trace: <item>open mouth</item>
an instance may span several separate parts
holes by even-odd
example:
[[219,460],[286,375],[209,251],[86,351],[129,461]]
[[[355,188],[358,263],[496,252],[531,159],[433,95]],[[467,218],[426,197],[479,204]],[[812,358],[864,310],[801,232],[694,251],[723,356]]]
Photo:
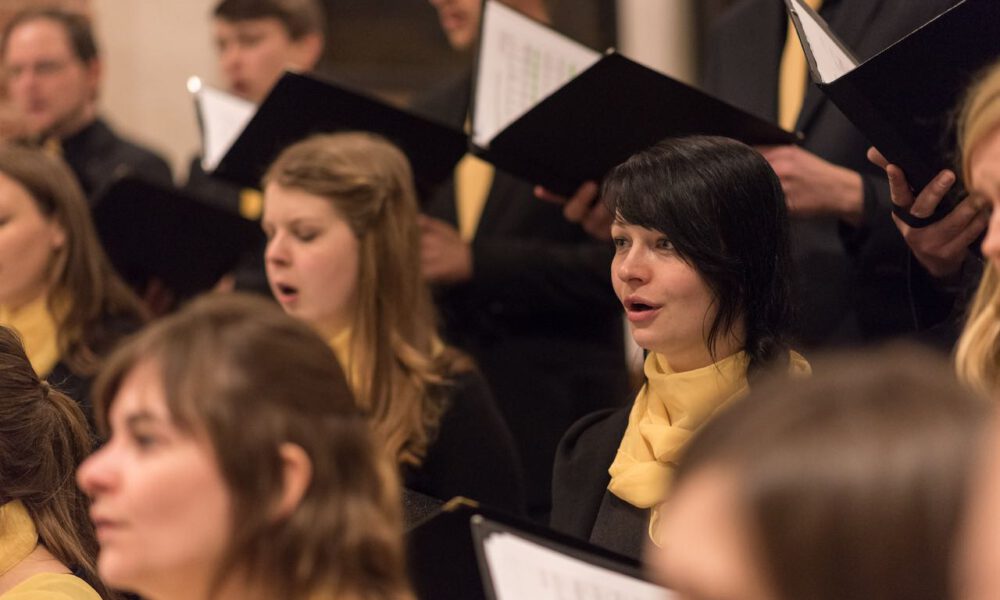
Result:
[[630,312],[646,312],[654,310],[659,307],[640,301],[626,300],[625,305],[626,310]]
[[276,283],[274,286],[274,290],[279,301],[285,302],[294,299],[298,293],[298,289],[294,286],[282,283]]

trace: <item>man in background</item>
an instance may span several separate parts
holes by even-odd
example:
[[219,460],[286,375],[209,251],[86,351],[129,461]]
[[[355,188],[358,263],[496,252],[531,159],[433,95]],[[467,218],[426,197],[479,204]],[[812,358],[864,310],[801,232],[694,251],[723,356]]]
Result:
[[[219,65],[228,92],[257,104],[261,103],[286,70],[309,71],[315,68],[323,53],[325,14],[318,0],[221,0],[213,9],[213,30]],[[207,174],[200,165],[201,156],[191,160],[185,189],[209,203],[252,220],[259,220],[262,208],[262,197],[258,189],[240,187]],[[235,274],[234,287],[269,295],[263,264],[263,247],[256,247],[241,260]]]
[[[545,521],[549,510],[552,467],[557,443],[570,424],[591,411],[623,403],[628,395],[620,305],[610,285],[611,244],[592,239],[576,225],[563,219],[561,207],[536,200],[533,185],[468,155],[459,162],[453,177],[426,199],[422,224],[422,268],[425,278],[433,284],[447,339],[476,359],[515,438],[525,470],[529,516]],[[482,7],[480,0],[431,0],[450,44],[458,51],[469,51],[477,41]],[[468,118],[471,77],[467,75],[419,99],[414,106],[427,114],[461,128]],[[548,5],[542,0],[508,0],[504,3],[541,22],[549,22]]]
[[0,48],[6,96],[20,125],[17,136],[39,142],[56,149],[73,170],[91,202],[113,181],[125,175],[137,176],[151,181],[168,184],[172,183],[170,168],[159,155],[120,136],[99,116],[97,104],[102,76],[102,64],[92,30],[86,16],[55,8],[32,8],[15,15],[4,28]]

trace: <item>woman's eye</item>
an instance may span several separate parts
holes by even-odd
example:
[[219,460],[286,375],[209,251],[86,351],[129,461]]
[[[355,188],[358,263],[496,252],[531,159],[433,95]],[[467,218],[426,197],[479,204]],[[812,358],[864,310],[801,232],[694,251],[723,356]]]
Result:
[[663,250],[673,250],[674,248],[673,244],[666,238],[662,238],[656,241],[656,248]]
[[613,237],[613,244],[617,249],[621,249],[626,247],[628,242],[626,238],[618,236],[620,237]]
[[301,241],[306,242],[311,241],[316,238],[318,234],[315,232],[309,231],[304,232],[296,232],[295,237]]
[[156,446],[159,442],[159,440],[156,436],[142,433],[133,433],[132,438],[136,446],[141,450],[148,450]]

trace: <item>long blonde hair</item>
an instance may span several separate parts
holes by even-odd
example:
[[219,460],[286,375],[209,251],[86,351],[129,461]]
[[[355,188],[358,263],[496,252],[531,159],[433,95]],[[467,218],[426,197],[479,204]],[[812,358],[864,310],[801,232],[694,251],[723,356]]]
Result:
[[[1000,280],[995,267],[987,266],[972,304],[956,350],[956,370],[960,378],[968,384],[987,392],[1000,391]],[[958,135],[962,175],[968,188],[972,188],[970,157],[978,145],[1000,127],[1000,62],[990,67],[968,93],[960,114]]]
[[432,299],[420,271],[418,208],[410,164],[403,153],[384,139],[367,133],[351,132],[313,136],[286,149],[270,167],[263,181],[291,189],[297,189],[328,199],[347,221],[359,242],[359,272],[348,363],[344,365],[360,408],[370,416],[377,435],[390,454],[403,464],[420,465],[433,439],[445,407],[448,380],[453,374],[472,368],[468,359],[455,350],[444,346],[438,335]]

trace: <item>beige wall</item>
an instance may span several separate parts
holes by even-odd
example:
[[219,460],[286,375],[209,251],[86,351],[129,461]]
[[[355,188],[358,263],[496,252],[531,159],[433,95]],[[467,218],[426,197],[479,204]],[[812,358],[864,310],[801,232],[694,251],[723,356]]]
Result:
[[189,158],[198,148],[198,133],[192,101],[186,90],[188,76],[198,75],[210,83],[218,80],[208,14],[217,0],[89,0],[97,34],[104,58],[105,74],[101,103],[103,114],[123,133],[161,152],[173,166],[175,177],[185,177]]

